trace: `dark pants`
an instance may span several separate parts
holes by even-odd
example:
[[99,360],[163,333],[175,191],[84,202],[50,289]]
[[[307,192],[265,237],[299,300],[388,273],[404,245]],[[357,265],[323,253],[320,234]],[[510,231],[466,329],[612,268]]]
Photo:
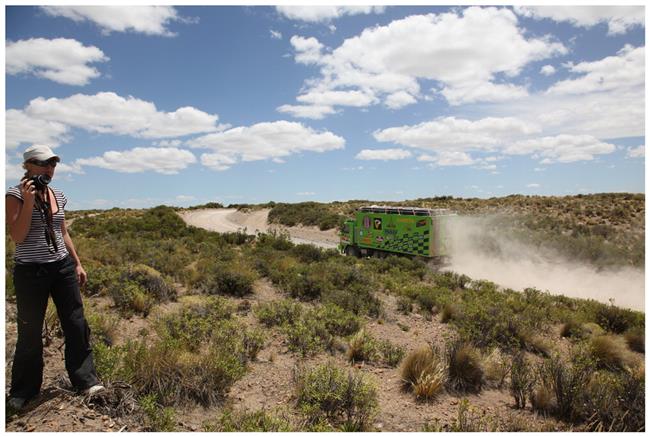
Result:
[[61,261],[44,264],[30,264],[26,265],[16,264],[14,271],[14,283],[16,294],[18,336],[12,370],[12,380],[10,396],[28,399],[36,395],[40,390],[43,377],[43,353],[42,330],[49,294],[52,296],[65,337],[65,364],[71,382],[76,388],[82,390],[99,383],[96,373],[89,341],[90,331],[84,316],[77,275],[73,258],[69,256]]

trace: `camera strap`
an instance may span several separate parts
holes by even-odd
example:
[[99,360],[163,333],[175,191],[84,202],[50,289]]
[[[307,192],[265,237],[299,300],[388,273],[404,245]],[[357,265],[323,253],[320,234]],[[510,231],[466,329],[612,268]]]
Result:
[[36,195],[36,205],[44,225],[44,231],[46,243],[48,247],[49,252],[52,253],[58,252],[58,247],[54,230],[52,212],[49,201],[49,190],[45,186],[45,191],[41,193],[43,197]]

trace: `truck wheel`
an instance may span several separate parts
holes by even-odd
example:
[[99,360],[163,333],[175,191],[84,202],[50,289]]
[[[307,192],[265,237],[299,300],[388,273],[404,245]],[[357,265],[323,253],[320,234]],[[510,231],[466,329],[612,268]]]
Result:
[[346,256],[358,257],[359,256],[357,248],[353,246],[348,246],[345,248],[345,252]]

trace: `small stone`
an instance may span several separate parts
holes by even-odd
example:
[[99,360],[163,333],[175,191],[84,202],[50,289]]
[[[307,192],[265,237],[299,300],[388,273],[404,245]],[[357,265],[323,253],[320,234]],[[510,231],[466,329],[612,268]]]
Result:
[[35,431],[35,426],[31,425],[29,425],[26,429],[27,432],[31,432]]
[[101,419],[105,421],[109,419],[110,418],[106,415],[102,415],[101,418]]
[[384,427],[383,423],[378,423],[374,426],[378,429],[383,429],[383,425]]

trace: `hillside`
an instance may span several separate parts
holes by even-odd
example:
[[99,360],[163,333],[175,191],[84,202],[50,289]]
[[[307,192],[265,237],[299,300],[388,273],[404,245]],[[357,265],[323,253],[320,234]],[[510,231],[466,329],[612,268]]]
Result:
[[[644,430],[644,314],[591,300],[555,296],[531,288],[519,293],[457,272],[436,272],[420,261],[403,258],[361,259],[342,257],[334,251],[293,244],[282,234],[217,233],[187,226],[172,207],[148,209],[75,212],[70,230],[90,278],[83,291],[98,371],[109,390],[89,400],[72,392],[63,367],[62,342],[54,313],[48,312],[45,379],[42,393],[23,413],[7,416],[7,431],[283,431],[369,430],[394,431],[483,431]],[[621,235],[602,237],[601,243],[623,249],[625,241],[642,242],[644,201],[637,195],[599,195],[561,207],[564,198],[442,199],[450,205],[422,198],[419,206],[448,207],[469,216],[504,210],[533,235],[553,229],[548,220],[564,232],[584,226],[591,238],[599,225]],[[15,308],[11,278],[7,273],[6,335],[8,371],[15,342]],[[349,214],[356,202],[323,206],[334,214]],[[7,272],[12,268],[13,244],[7,239]],[[629,245],[624,263],[635,265],[633,244]],[[632,211],[615,223],[616,208]],[[566,235],[568,243],[582,237],[579,232]]]

